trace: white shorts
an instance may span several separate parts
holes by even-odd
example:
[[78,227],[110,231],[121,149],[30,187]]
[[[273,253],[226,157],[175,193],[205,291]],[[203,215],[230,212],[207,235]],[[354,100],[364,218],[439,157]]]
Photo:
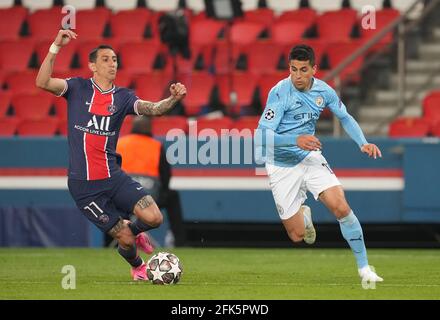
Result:
[[288,219],[297,213],[304,202],[307,198],[306,194],[307,190],[311,192],[317,201],[320,193],[331,187],[336,186],[341,184],[329,166],[326,160],[322,155],[320,151],[312,151],[310,154],[294,167],[281,167],[270,164],[266,164],[266,168],[269,179],[270,185],[279,215],[282,220]]

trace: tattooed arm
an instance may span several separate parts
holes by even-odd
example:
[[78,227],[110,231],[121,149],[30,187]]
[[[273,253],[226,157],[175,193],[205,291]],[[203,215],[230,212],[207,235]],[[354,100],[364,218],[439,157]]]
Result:
[[138,114],[148,116],[159,116],[164,114],[173,108],[176,103],[184,98],[186,94],[186,89],[184,85],[180,83],[170,85],[170,90],[171,96],[165,99],[158,102],[154,102],[139,100],[137,104],[137,110]]

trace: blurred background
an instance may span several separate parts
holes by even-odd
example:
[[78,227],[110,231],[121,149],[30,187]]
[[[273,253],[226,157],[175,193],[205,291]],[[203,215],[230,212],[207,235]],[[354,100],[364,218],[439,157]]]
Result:
[[[174,142],[164,139],[169,129],[177,128],[186,134],[187,153],[200,151],[209,135],[196,142],[202,129],[211,129],[220,134],[221,129],[255,129],[270,89],[280,80],[288,76],[287,55],[292,46],[303,42],[315,48],[318,68],[317,77],[326,81],[340,94],[349,111],[358,121],[368,140],[382,148],[383,158],[375,161],[368,159],[345,134],[328,109],[323,112],[317,126],[317,135],[323,143],[323,152],[345,189],[348,201],[363,224],[367,247],[439,247],[440,237],[440,21],[440,0],[265,0],[224,1],[183,0],[0,0],[0,246],[104,246],[106,242],[102,234],[80,214],[67,190],[67,112],[65,101],[36,89],[35,80],[38,69],[61,26],[63,6],[70,5],[76,9],[75,30],[79,38],[60,50],[55,63],[54,77],[92,76],[87,66],[89,51],[102,43],[110,44],[118,54],[119,68],[115,85],[132,88],[141,99],[156,101],[167,97],[169,84],[174,80],[186,84],[188,95],[168,116],[152,119],[152,134],[168,148]],[[171,188],[179,192],[187,246],[202,247],[226,246],[277,247],[292,246],[279,220],[266,177],[255,175],[255,164],[242,162],[231,164],[222,163],[220,154],[237,148],[242,151],[251,137],[243,133],[228,138],[231,143],[210,163],[180,163],[172,166]],[[326,247],[346,246],[334,218],[322,205],[309,197],[307,204],[311,206],[318,233],[317,246]],[[158,245],[174,246],[165,213],[165,224],[151,233]],[[121,137],[129,133],[133,119],[127,117],[121,130]]]

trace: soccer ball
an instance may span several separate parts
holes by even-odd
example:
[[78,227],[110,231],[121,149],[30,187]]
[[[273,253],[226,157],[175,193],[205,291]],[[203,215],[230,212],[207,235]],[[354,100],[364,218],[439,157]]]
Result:
[[159,252],[150,258],[147,263],[147,276],[150,281],[154,284],[175,284],[179,282],[183,271],[182,265],[178,257],[172,253],[164,252]]

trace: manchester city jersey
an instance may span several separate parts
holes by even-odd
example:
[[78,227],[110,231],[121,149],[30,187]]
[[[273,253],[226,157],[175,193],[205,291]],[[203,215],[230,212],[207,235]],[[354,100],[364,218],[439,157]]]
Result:
[[[296,138],[301,135],[314,135],[317,121],[324,108],[327,107],[339,118],[344,128],[347,132],[360,146],[366,142],[361,130],[355,120],[348,114],[345,106],[339,98],[334,90],[326,83],[314,77],[311,89],[304,91],[300,91],[295,88],[289,76],[282,80],[272,88],[269,94],[266,106],[259,122],[258,128],[260,132],[271,132],[274,136],[273,155],[273,159],[267,158],[265,162],[269,162],[282,166],[293,166],[299,163],[308,155],[310,151],[303,150],[296,145]],[[263,148],[268,146],[263,144]],[[266,149],[263,153],[267,153]]]
[[126,114],[137,114],[136,104],[139,99],[131,90],[113,86],[110,90],[104,91],[91,79],[75,78],[66,79],[67,85],[61,95],[67,100],[68,108],[69,178],[81,180],[97,180],[110,178],[120,171],[120,157],[115,151],[120,129]]

